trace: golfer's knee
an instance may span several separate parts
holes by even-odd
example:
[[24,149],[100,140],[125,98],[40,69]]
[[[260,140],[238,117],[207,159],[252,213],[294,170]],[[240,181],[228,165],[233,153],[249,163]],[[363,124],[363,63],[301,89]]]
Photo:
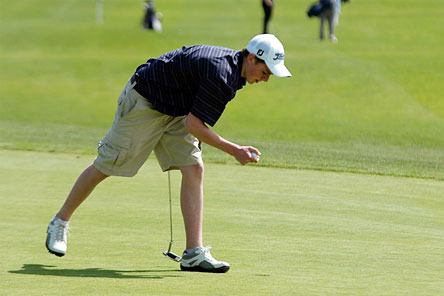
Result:
[[202,164],[197,164],[195,165],[185,166],[180,168],[181,173],[184,178],[196,180],[201,180],[203,179],[204,171],[204,165]]
[[86,174],[87,178],[91,180],[93,182],[98,183],[102,181],[109,176],[105,174],[104,174],[93,165],[90,165],[86,170],[85,168],[84,174]]

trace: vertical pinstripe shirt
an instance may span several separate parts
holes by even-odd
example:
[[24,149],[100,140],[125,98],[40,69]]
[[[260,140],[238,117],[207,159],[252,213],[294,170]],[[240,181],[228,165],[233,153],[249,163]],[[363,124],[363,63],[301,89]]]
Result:
[[190,112],[212,127],[217,122],[224,110],[227,103],[234,98],[236,92],[244,86],[246,81],[241,75],[243,52],[221,47],[202,45],[197,46],[185,47],[167,53],[157,58],[149,59],[146,63],[139,66],[133,78],[136,82],[135,89],[152,103],[155,109],[167,115],[176,116],[186,115]]

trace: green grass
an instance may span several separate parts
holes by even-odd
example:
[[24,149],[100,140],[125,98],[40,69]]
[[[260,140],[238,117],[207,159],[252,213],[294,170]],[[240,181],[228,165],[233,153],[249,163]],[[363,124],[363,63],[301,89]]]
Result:
[[[165,258],[161,253],[169,244],[167,177],[160,173],[156,161],[152,158],[135,178],[110,178],[101,185],[73,217],[69,253],[61,259],[49,254],[44,247],[45,231],[48,220],[60,205],[67,191],[80,170],[90,163],[92,157],[17,151],[1,151],[0,156],[0,177],[3,181],[0,190],[0,242],[2,246],[0,276],[0,289],[4,295],[56,295],[57,291],[67,295],[374,295],[439,295],[443,293],[444,255],[443,182],[433,180],[254,167],[242,167],[212,164],[206,166],[205,242],[212,245],[215,256],[231,262],[232,270],[222,276],[179,272],[177,264]],[[179,174],[173,172],[174,251],[181,252],[184,242],[178,199]]]
[[[243,144],[256,146],[262,151],[261,164],[241,168],[227,155],[205,146],[206,173],[205,242],[214,246],[214,255],[232,263],[232,270],[224,275],[191,274],[179,272],[177,266],[160,255],[168,244],[167,180],[152,157],[136,178],[111,178],[100,185],[73,218],[69,254],[62,259],[46,254],[43,244],[47,222],[61,204],[79,172],[93,160],[96,144],[111,124],[117,98],[126,81],[138,65],[147,59],[184,45],[213,44],[241,49],[260,29],[261,10],[258,1],[192,1],[178,0],[156,2],[165,17],[163,34],[142,31],[139,24],[142,14],[140,0],[105,0],[105,24],[95,24],[95,0],[42,0],[12,1],[0,0],[0,229],[0,292],[4,295],[81,295],[444,295],[444,205],[443,201],[444,183],[444,71],[444,1],[354,1],[344,6],[337,32],[339,45],[317,41],[318,22],[305,17],[306,2],[298,1],[277,1],[271,28],[285,44],[287,65],[293,73],[292,79],[271,79],[268,83],[245,87],[230,104],[215,129],[225,137]],[[180,252],[185,244],[177,199],[179,175],[173,174],[176,252]]]
[[[344,6],[337,33],[340,43],[336,45],[317,41],[318,22],[304,16],[306,3],[284,1],[277,4],[271,28],[283,41],[286,47],[287,63],[294,75],[291,79],[273,79],[267,84],[245,87],[227,109],[215,129],[224,136],[243,144],[256,144],[263,152],[263,166],[303,168],[438,179],[444,180],[444,106],[442,81],[444,64],[443,1],[404,1],[401,9],[398,1],[358,2]],[[0,0],[0,132],[0,148],[83,153],[94,153],[94,146],[109,126],[115,109],[115,102],[125,82],[139,64],[148,58],[187,44],[207,43],[241,49],[260,28],[261,9],[254,1],[193,2],[193,9],[188,9],[189,1],[177,0],[158,4],[165,17],[163,34],[142,31],[139,24],[142,13],[139,1],[105,1],[105,25],[95,24],[95,1],[37,1],[15,2]],[[222,163],[231,162],[223,155],[207,148],[206,161]],[[227,7],[237,7],[226,14]]]

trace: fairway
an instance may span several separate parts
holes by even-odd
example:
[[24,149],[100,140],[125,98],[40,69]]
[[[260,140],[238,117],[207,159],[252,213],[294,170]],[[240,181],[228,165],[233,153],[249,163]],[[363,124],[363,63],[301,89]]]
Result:
[[[344,5],[337,33],[339,44],[317,41],[318,22],[305,16],[306,3],[299,1],[281,1],[277,4],[271,28],[285,44],[287,65],[294,75],[290,80],[272,77],[268,83],[245,87],[228,106],[215,128],[222,135],[241,144],[258,146],[266,155],[260,164],[264,166],[299,168],[428,178],[444,180],[444,104],[443,95],[444,65],[444,1],[407,1],[401,10],[397,0],[361,1]],[[95,23],[95,1],[54,0],[32,1],[32,10],[25,2],[0,0],[0,135],[0,148],[66,152],[95,153],[95,145],[111,124],[118,96],[137,66],[147,59],[184,45],[209,44],[241,49],[253,35],[259,33],[261,18],[260,4],[249,1],[195,1],[191,10],[187,1],[179,0],[158,2],[159,8],[165,15],[164,30],[162,34],[143,31],[140,27],[142,12],[139,0],[104,0],[105,23],[101,26]],[[233,163],[231,158],[209,149],[205,160],[220,163]],[[226,14],[219,14],[228,7],[237,7]]]
[[[132,179],[111,178],[99,187],[73,218],[69,253],[61,259],[49,254],[44,247],[46,225],[50,217],[58,207],[77,173],[91,161],[91,157],[79,157],[74,155],[2,151],[0,155],[0,177],[2,181],[0,205],[1,276],[0,289],[4,295],[54,295],[54,290],[62,287],[64,295],[328,295],[336,294],[367,295],[439,295],[444,292],[443,276],[444,260],[443,183],[439,181],[323,172],[222,165],[207,165],[206,204],[204,234],[215,255],[224,258],[232,264],[232,270],[224,275],[201,274],[180,272],[177,264],[165,258],[161,253],[167,248],[169,240],[167,182],[166,174],[161,173],[155,160],[151,159],[138,176]],[[178,172],[172,174],[173,185],[174,228],[176,240],[173,250],[181,253],[184,241],[178,202]]]
[[[36,0],[16,1],[0,0],[0,295],[134,295],[444,295],[444,0],[411,0],[353,1],[343,5],[337,35],[339,44],[318,41],[318,20],[306,18],[305,10],[312,1],[277,1],[270,28],[285,45],[285,63],[293,75],[289,80],[271,77],[269,82],[244,87],[229,104],[214,129],[224,137],[242,145],[253,145],[262,151],[260,164],[240,166],[232,157],[204,144],[205,176],[204,243],[212,246],[213,257],[230,262],[231,268],[227,274],[180,273],[179,266],[162,255],[169,243],[168,176],[161,172],[153,156],[135,178],[108,178],[79,209],[72,218],[68,254],[62,259],[49,254],[44,247],[47,224],[62,203],[79,173],[94,160],[98,142],[110,127],[120,92],[136,67],[148,59],[185,45],[206,44],[242,49],[251,37],[260,32],[262,13],[259,1],[192,1],[178,0],[156,1],[157,8],[164,14],[163,32],[158,34],[141,30],[142,0]],[[175,170],[172,174],[173,188],[174,252],[181,255],[185,242],[179,199],[180,174]],[[96,2],[104,3],[104,23],[96,23]]]

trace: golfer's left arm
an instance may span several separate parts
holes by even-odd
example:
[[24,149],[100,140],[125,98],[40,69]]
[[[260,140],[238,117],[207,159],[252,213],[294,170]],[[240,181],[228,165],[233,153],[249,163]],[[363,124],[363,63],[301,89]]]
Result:
[[193,135],[201,141],[216,148],[225,152],[231,155],[237,159],[241,164],[245,164],[251,162],[256,162],[258,161],[256,157],[252,156],[253,151],[256,155],[260,155],[260,151],[256,148],[251,146],[241,146],[235,143],[228,141],[206,126],[204,122],[199,118],[195,116],[191,113],[189,113],[186,118],[185,125],[188,132]]

